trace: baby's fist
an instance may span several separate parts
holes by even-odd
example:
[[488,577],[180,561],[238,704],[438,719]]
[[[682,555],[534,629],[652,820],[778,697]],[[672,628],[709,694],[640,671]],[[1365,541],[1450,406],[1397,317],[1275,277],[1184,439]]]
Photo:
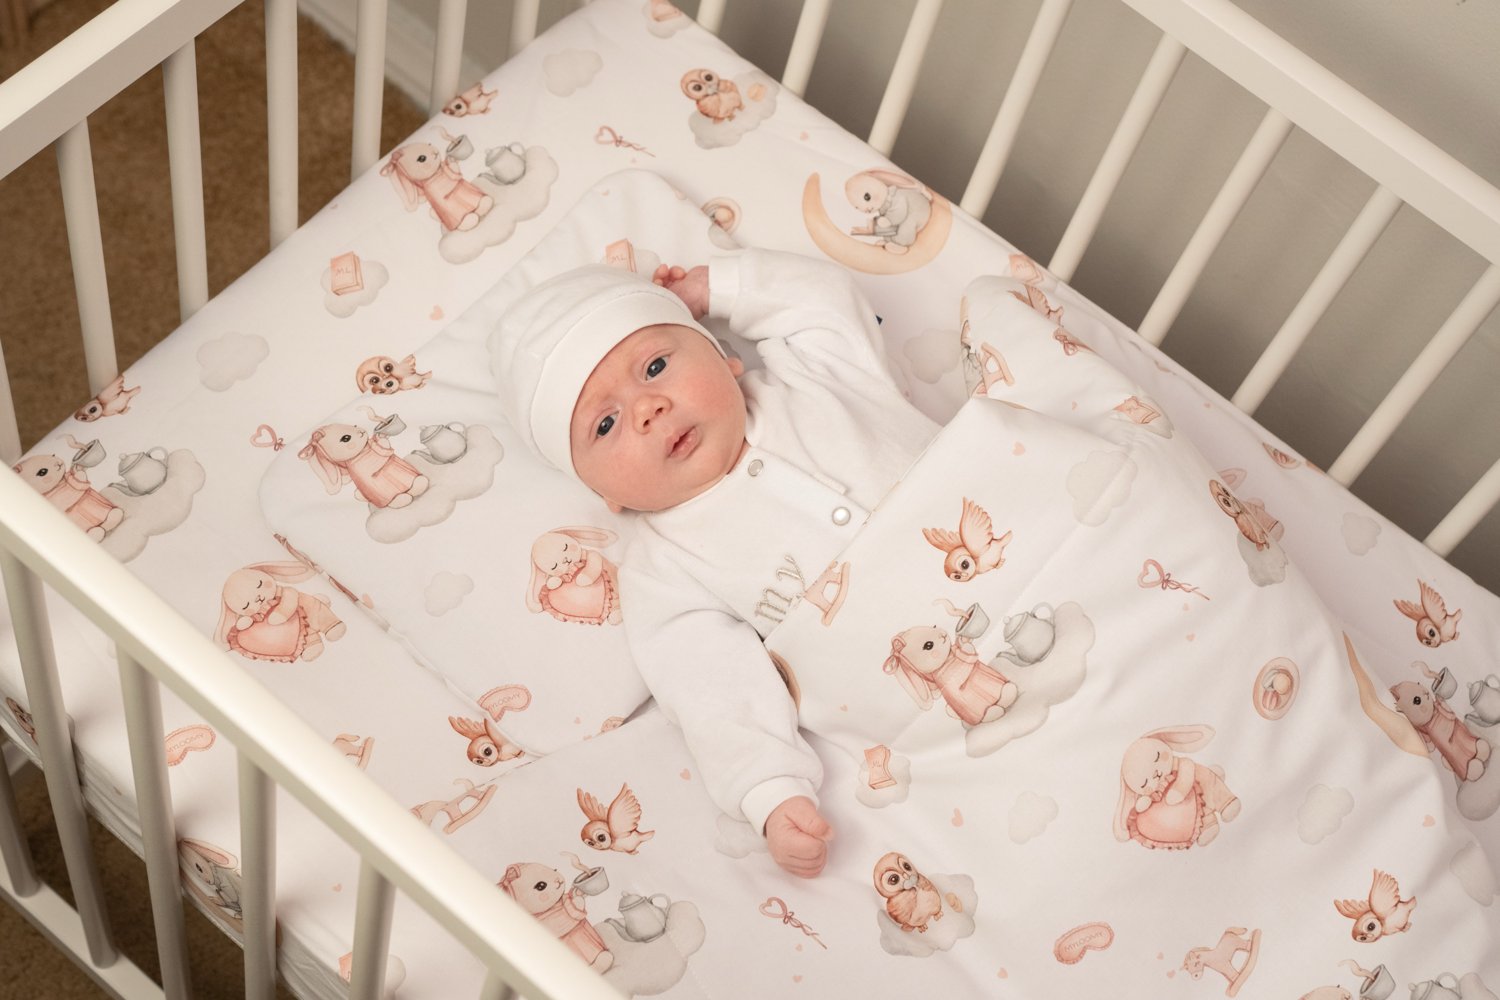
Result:
[[820,814],[812,800],[804,796],[796,796],[781,803],[767,818],[765,832],[771,857],[785,870],[802,878],[813,878],[821,872],[827,860],[827,843],[835,836],[832,828]]

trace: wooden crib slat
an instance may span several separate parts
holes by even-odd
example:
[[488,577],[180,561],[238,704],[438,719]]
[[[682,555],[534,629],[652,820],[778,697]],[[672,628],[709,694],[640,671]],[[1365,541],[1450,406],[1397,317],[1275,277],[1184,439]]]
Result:
[[161,966],[164,995],[169,1000],[189,1000],[191,993],[182,905],[176,831],[163,742],[164,732],[158,683],[139,664],[122,651],[117,655],[130,753],[156,939]]
[[1347,487],[1356,479],[1395,431],[1408,413],[1473,333],[1500,302],[1500,264],[1491,264],[1485,271],[1328,470],[1330,476]]
[[910,104],[919,72],[942,6],[942,0],[919,0],[910,20],[867,142],[880,153],[889,155]]
[[207,270],[200,127],[194,42],[190,41],[166,59],[163,65],[166,117],[179,297],[180,320],[185,321],[207,302],[209,296]]
[[359,0],[356,27],[355,81],[351,165],[351,179],[355,179],[376,163],[380,154],[380,129],[382,116],[388,0]]
[[241,903],[244,932],[245,1000],[273,1000],[276,990],[275,918],[274,906],[276,875],[275,831],[276,823],[275,784],[246,754],[240,753],[238,759],[241,848]]
[[1232,397],[1232,402],[1244,412],[1253,414],[1280,377],[1301,345],[1385,229],[1402,203],[1394,194],[1384,187],[1378,187],[1372,195],[1301,299]]
[[90,843],[87,817],[57,672],[54,648],[39,577],[7,551],[0,550],[0,572],[9,604],[14,635],[51,806],[89,957],[96,966],[107,967],[118,961],[106,910],[97,865]]
[[297,93],[298,86],[297,15],[296,0],[265,0],[268,135],[269,215],[269,240],[273,249],[291,235],[298,225],[298,151],[299,147]]
[[350,1000],[379,1000],[383,997],[396,888],[362,857],[360,869],[353,951],[351,963]]
[[1159,42],[1115,131],[1047,267],[1059,280],[1070,281],[1096,231],[1101,219],[1184,57],[1186,49],[1179,41],[1165,34]]
[[22,453],[16,409],[2,348],[0,351],[0,463],[10,464],[18,460]]
[[3,864],[10,891],[22,898],[33,896],[42,885],[37,876],[16,800],[8,762],[8,740],[4,732],[0,730],[0,860]]
[[1139,326],[1139,334],[1152,344],[1159,344],[1178,315],[1212,255],[1291,131],[1291,122],[1274,108],[1269,108],[1243,153],[1211,204]]
[[519,995],[497,975],[492,973],[487,976],[480,995],[480,1000],[519,1000]]
[[441,0],[437,20],[432,81],[427,108],[429,116],[436,116],[459,91],[464,33],[468,0]]
[[697,23],[706,30],[717,35],[721,28],[726,4],[726,0],[702,0],[696,18]]
[[514,55],[536,37],[540,0],[513,0],[510,42],[510,54]]
[[61,135],[56,145],[69,246],[84,343],[87,374],[91,393],[98,394],[118,373],[97,202],[87,118]]
[[803,96],[824,33],[831,6],[831,0],[804,0],[781,82],[786,89],[799,96]]
[[1446,558],[1451,552],[1490,511],[1500,504],[1500,461],[1497,461],[1424,539],[1424,544]]
[[1073,0],[1044,0],[1042,4],[1011,80],[961,200],[961,208],[976,218],[981,218],[988,207],[1008,158],[1021,122],[1035,92],[1038,81],[1053,50]]

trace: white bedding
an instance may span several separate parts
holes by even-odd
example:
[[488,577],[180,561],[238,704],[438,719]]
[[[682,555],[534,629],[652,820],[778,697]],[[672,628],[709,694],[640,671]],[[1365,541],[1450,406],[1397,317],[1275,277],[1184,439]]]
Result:
[[[31,452],[70,464],[79,443],[99,440],[109,459],[85,472],[106,502],[124,510],[123,528],[104,543],[209,635],[223,623],[225,587],[248,567],[297,560],[265,524],[256,498],[264,474],[304,434],[350,402],[357,370],[367,358],[417,356],[416,374],[429,370],[425,343],[483,296],[584,195],[606,202],[640,181],[607,179],[631,165],[662,176],[683,194],[675,221],[644,196],[628,208],[633,244],[643,252],[697,258],[725,235],[691,208],[708,206],[742,243],[831,255],[859,271],[918,405],[940,420],[952,416],[966,395],[954,307],[974,276],[1016,273],[1015,250],[934,196],[881,173],[891,165],[682,19],[654,20],[650,3],[601,0],[561,23],[483,83],[499,97],[468,117],[441,116],[405,143],[474,149],[454,166],[492,206],[474,230],[448,232],[418,196],[412,212],[387,158],[127,373],[125,388],[141,387],[126,411],[91,422],[68,421]],[[431,577],[411,573],[343,580],[347,595],[323,575],[283,581],[344,625],[321,622],[322,654],[286,662],[241,658],[245,665],[403,802],[420,807],[436,830],[456,822],[448,839],[495,881],[514,860],[556,864],[562,816],[583,825],[576,801],[555,802],[556,824],[516,826],[525,809],[496,807],[542,762],[517,771],[485,798],[496,769],[473,764],[450,717],[481,721],[504,701],[507,678],[489,672],[497,646],[476,638],[482,656],[444,670],[425,651],[453,625],[430,608],[479,606],[485,571],[433,565]],[[1075,293],[1035,276],[1070,332],[1135,378],[1244,498],[1257,498],[1283,527],[1282,545],[1356,646],[1379,687],[1423,678],[1410,661],[1448,668],[1466,690],[1496,669],[1500,603],[1340,488]],[[339,959],[350,951],[355,865],[316,825],[289,806],[283,812],[278,914],[284,934],[283,970],[300,992],[336,996]],[[49,602],[89,801],[119,836],[138,843],[112,650],[57,601]],[[689,764],[670,750],[672,735],[651,712],[608,737],[651,741],[661,773],[625,776],[662,832],[641,854],[673,861],[616,884],[693,900],[692,858],[721,863]],[[192,860],[237,854],[232,751],[171,697],[164,707],[181,835],[208,844]],[[411,906],[399,905],[394,950],[405,964],[404,996],[445,996],[478,989],[481,971]],[[642,697],[626,678],[586,711],[543,717],[541,702],[507,718],[532,752],[566,746],[567,760],[604,752],[595,736]],[[1393,600],[1418,601],[1421,579],[1463,613],[1459,640],[1428,651]],[[816,924],[805,902],[825,889],[785,884],[762,857],[750,863],[760,898],[781,897],[827,941],[856,931]],[[733,81],[748,104],[733,120],[709,120],[726,109],[683,96],[683,74],[706,68]],[[1480,869],[1475,898],[1495,891],[1482,857],[1500,852],[1496,820],[1471,828],[1482,849],[1449,837],[1451,865]],[[143,452],[134,482],[150,485],[153,460],[167,467],[162,486],[140,497],[104,487],[117,460]],[[1172,584],[1207,585],[1164,559],[1143,598],[1197,600]],[[892,196],[889,226],[857,212],[843,197],[846,184]],[[460,502],[452,522],[478,538],[490,527],[478,505],[494,491]],[[429,420],[415,402],[438,393],[439,382],[394,397],[414,432]],[[0,655],[0,687],[25,711],[19,673],[9,643]],[[743,921],[782,933],[789,960],[807,936],[750,908]],[[593,630],[533,615],[537,625],[570,628],[569,639],[607,642],[608,623]],[[701,955],[736,956],[738,933],[708,933]],[[486,424],[481,398],[470,413],[431,416],[432,423]],[[474,591],[445,578],[433,605],[426,603],[438,572],[471,575]],[[1361,804],[1345,824],[1377,822],[1379,803]],[[0,721],[27,747],[21,715],[11,710]],[[618,786],[601,774],[592,794],[610,802]],[[733,829],[718,832],[733,851],[753,847]],[[573,249],[598,260],[608,243],[594,240]],[[830,756],[830,784],[851,777]],[[1400,976],[1433,978],[1439,970],[1401,969]],[[497,855],[497,830],[517,838]],[[880,231],[864,238],[842,232],[863,225]],[[387,398],[362,397],[384,417]],[[524,570],[526,558],[492,563]],[[204,899],[225,898],[204,882]]]

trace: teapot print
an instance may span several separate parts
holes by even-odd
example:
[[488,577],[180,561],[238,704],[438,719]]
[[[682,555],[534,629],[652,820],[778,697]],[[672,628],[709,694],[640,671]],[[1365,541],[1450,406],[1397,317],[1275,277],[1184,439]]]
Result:
[[606,918],[606,922],[612,925],[624,940],[636,942],[649,942],[665,934],[672,902],[665,894],[658,893],[648,897],[628,892],[621,895],[619,906],[621,918]]
[[1491,673],[1482,681],[1471,682],[1468,690],[1469,698],[1473,711],[1466,716],[1466,720],[1472,724],[1487,727],[1500,723],[1500,676]]
[[127,454],[120,459],[118,470],[124,481],[111,485],[130,496],[140,496],[154,492],[165,482],[168,474],[168,454],[164,447],[151,447],[143,452]]
[[436,463],[452,463],[463,457],[468,447],[464,424],[455,421],[449,423],[423,426],[420,430],[420,439],[425,451],[422,453]]
[[1003,632],[1005,640],[1010,644],[1011,649],[1000,651],[998,655],[1019,666],[1029,666],[1045,658],[1052,648],[1056,638],[1056,632],[1051,604],[1039,603],[1029,612],[1024,612],[1004,618]]

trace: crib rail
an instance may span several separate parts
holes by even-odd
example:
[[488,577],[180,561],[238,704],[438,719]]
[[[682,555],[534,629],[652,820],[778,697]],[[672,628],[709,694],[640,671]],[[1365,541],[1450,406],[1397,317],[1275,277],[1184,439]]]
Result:
[[[119,657],[158,933],[176,939],[162,944],[168,998],[190,996],[181,946],[176,852],[156,684],[165,685],[238,749],[243,795],[257,805],[245,812],[243,875],[248,892],[245,897],[247,982],[259,997],[271,997],[274,841],[270,836],[273,785],[288,791],[362,857],[352,997],[381,997],[392,900],[398,890],[431,914],[490,969],[485,996],[503,997],[510,988],[532,998],[604,999],[617,995],[557,939],[359,771],[199,632],[9,470],[0,473],[0,555],[49,785],[79,821],[62,820],[70,878],[79,896],[93,962],[105,968],[117,961],[97,886],[91,884],[87,836],[75,774],[41,595],[43,583],[77,608],[115,642]],[[12,837],[3,855],[10,883],[21,894],[37,888]]]

